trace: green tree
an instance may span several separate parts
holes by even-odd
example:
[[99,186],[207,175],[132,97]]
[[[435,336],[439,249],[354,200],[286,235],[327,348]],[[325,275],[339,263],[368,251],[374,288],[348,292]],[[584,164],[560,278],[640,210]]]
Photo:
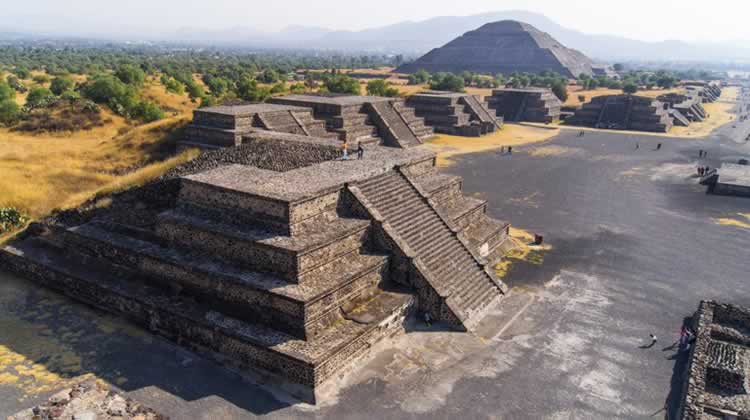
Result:
[[51,83],[50,89],[54,94],[59,96],[64,92],[71,90],[75,87],[75,83],[73,79],[69,76],[58,76],[53,79]]
[[50,104],[53,99],[54,101],[54,95],[49,89],[41,87],[35,87],[30,90],[26,100],[26,106],[30,108],[37,108],[44,107]]
[[225,78],[221,77],[208,77],[210,78],[204,79],[204,81],[210,90],[212,95],[219,96],[224,94],[229,91],[231,82]]
[[0,101],[9,100],[15,100],[16,93],[14,89],[8,83],[0,81]]
[[197,83],[191,80],[185,85],[189,96],[193,100],[197,100],[205,95],[204,89]]
[[29,79],[31,77],[31,73],[27,68],[23,67],[17,67],[11,72],[14,74],[19,78],[25,80],[25,79]]
[[625,68],[623,64],[619,63],[615,63],[613,67],[613,69],[617,72],[622,72],[624,69]]
[[263,83],[271,84],[279,81],[279,75],[275,70],[271,69],[265,69],[261,74],[258,79]]
[[32,80],[36,83],[40,85],[45,84],[50,82],[50,77],[45,74],[40,74],[33,77]]
[[624,93],[629,94],[635,94],[638,90],[638,85],[631,81],[628,81],[623,85],[622,89]]
[[24,93],[28,91],[26,87],[20,80],[16,75],[11,74],[7,78],[7,82],[9,86],[17,92],[22,93]]
[[248,77],[244,77],[237,83],[237,95],[244,100],[254,102],[262,102],[271,96],[270,89],[266,87],[260,87],[257,81]]
[[430,79],[430,74],[426,71],[421,69],[416,72],[410,75],[408,79],[408,85],[417,85],[427,83]]
[[580,103],[582,103],[586,101],[586,96],[584,95],[578,95],[577,98]]
[[142,120],[147,123],[159,120],[163,118],[164,114],[162,110],[154,103],[150,101],[141,101],[137,106],[134,111],[134,116],[137,118]]
[[126,84],[131,85],[138,86],[142,86],[145,80],[145,72],[140,68],[132,64],[124,64],[119,66],[115,72],[115,76],[121,81]]
[[459,92],[463,92],[465,87],[463,78],[452,73],[437,73],[432,76],[430,83],[430,89],[437,90]]
[[170,92],[181,95],[185,93],[185,89],[184,85],[180,82],[173,78],[168,78],[166,83],[164,84],[167,91]]
[[335,74],[327,77],[324,83],[327,91],[331,93],[336,93],[357,95],[361,94],[361,89],[358,81],[343,74]]
[[288,90],[287,89],[286,83],[282,82],[278,82],[280,83],[276,83],[271,89],[270,92],[272,95],[276,95],[284,93]]
[[304,83],[296,83],[290,86],[290,93],[295,94],[302,94],[306,92],[306,87]]
[[9,99],[0,100],[0,123],[1,123],[7,126],[13,125],[15,123],[20,119],[21,114],[21,110],[15,100]]
[[557,82],[552,85],[551,89],[552,91],[559,100],[563,103],[567,101],[568,97],[567,86],[565,83],[561,82]]

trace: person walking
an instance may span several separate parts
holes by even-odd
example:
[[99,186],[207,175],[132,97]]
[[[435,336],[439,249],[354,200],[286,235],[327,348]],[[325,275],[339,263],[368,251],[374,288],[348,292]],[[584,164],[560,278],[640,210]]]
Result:
[[661,150],[662,146],[662,143],[658,143],[656,150],[658,151]]
[[640,144],[638,141],[636,144],[635,150],[639,150],[640,146]]
[[363,157],[364,153],[364,149],[360,141],[358,141],[357,144],[357,160],[361,160]]
[[348,160],[348,144],[346,141],[342,143],[342,150],[343,154],[342,156],[342,160]]
[[652,333],[648,335],[650,336],[651,342],[648,347],[650,347],[649,348],[654,346],[657,344],[658,340],[657,336]]
[[508,149],[508,154],[511,155],[512,155],[512,146],[509,146]]

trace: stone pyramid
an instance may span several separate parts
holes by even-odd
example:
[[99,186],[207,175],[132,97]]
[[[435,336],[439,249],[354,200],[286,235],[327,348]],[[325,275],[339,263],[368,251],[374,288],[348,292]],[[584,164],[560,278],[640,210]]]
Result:
[[581,52],[565,47],[549,35],[525,23],[509,20],[486,24],[478,29],[467,33],[440,48],[434,49],[414,62],[403,65],[395,71],[401,73],[412,73],[422,69],[431,73],[438,72],[451,72],[456,73],[467,71],[489,74],[503,73],[508,74],[515,72],[540,73],[544,71],[552,71],[568,77],[578,77],[581,73],[592,75],[592,61]]

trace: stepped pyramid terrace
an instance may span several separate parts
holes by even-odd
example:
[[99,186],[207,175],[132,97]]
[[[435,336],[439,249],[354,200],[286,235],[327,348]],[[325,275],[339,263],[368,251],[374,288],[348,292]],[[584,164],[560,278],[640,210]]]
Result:
[[673,127],[675,116],[665,104],[652,98],[633,95],[606,95],[593,98],[580,109],[571,117],[566,120],[567,124],[587,127],[645,131],[666,133]]
[[[333,102],[298,96],[282,100],[295,103],[198,109],[182,146],[199,145],[203,154],[149,184],[112,195],[106,207],[96,200],[77,209],[62,211],[34,225],[0,251],[0,267],[83,302],[128,319],[183,346],[241,368],[261,371],[288,385],[292,394],[306,401],[316,401],[316,390],[351,368],[380,340],[403,332],[408,316],[429,317],[459,331],[473,331],[489,310],[500,303],[509,286],[495,274],[494,267],[512,247],[508,223],[488,217],[486,201],[462,195],[462,179],[437,172],[434,152],[418,146],[419,138],[406,122],[395,128],[404,113],[398,102],[379,98],[336,98]],[[364,160],[341,160],[341,140],[367,139]]]
[[555,72],[569,78],[577,78],[582,74],[593,75],[593,62],[581,52],[565,47],[549,35],[528,24],[511,20],[505,20],[486,24],[476,30],[468,32],[439,48],[434,49],[414,62],[406,64],[396,69],[396,73],[413,73],[423,69],[430,73],[441,72],[459,73],[467,71],[485,74],[538,73],[546,71]]
[[560,117],[562,104],[560,100],[554,95],[550,89],[542,88],[531,88],[519,89],[505,88],[493,90],[492,95],[487,98],[489,108],[494,111],[498,117],[503,117],[504,121],[520,122],[523,121],[545,123],[549,123],[559,121]]
[[405,101],[406,106],[414,109],[416,116],[423,118],[425,125],[434,128],[435,132],[453,135],[477,137],[495,132],[502,124],[502,118],[498,119],[485,102],[473,95],[462,93],[430,91],[422,93],[418,93],[410,96]]

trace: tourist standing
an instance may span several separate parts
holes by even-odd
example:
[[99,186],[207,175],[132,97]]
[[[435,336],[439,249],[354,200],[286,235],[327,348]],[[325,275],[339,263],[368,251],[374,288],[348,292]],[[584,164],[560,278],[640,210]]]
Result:
[[364,149],[360,141],[358,141],[357,144],[357,159],[360,160],[363,158],[364,153]]
[[342,151],[343,153],[342,160],[348,160],[348,145],[346,141],[342,143]]
[[657,150],[661,150],[662,146],[662,143],[658,143],[656,150],[659,151]]

